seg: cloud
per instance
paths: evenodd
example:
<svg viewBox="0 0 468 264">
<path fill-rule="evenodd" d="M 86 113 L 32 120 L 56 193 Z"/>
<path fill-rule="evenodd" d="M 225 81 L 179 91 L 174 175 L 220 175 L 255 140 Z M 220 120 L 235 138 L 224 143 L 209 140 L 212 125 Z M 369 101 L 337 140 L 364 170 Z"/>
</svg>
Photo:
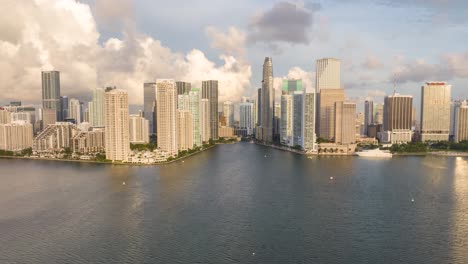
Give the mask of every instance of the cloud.
<svg viewBox="0 0 468 264">
<path fill-rule="evenodd" d="M 314 80 L 315 82 L 315 72 L 310 72 L 306 71 L 299 67 L 294 67 L 290 69 L 289 69 L 288 73 L 284 76 L 274 78 L 275 98 L 276 102 L 280 102 L 280 101 L 282 82 L 285 79 L 297 79 L 295 80 L 301 79 L 303 84 L 303 88 L 306 89 L 306 92 L 311 92 L 315 91 Z"/>
<path fill-rule="evenodd" d="M 368 55 L 365 60 L 362 64 L 362 67 L 369 70 L 373 70 L 378 69 L 383 67 L 383 64 L 377 57 L 373 55 Z"/>
<path fill-rule="evenodd" d="M 205 29 L 205 33 L 211 40 L 211 47 L 220 50 L 226 54 L 231 55 L 236 55 L 245 56 L 246 33 L 234 27 L 230 27 L 226 33 L 222 32 L 214 26 L 209 26 Z"/>
<path fill-rule="evenodd" d="M 264 43 L 268 45 L 277 45 L 278 43 L 301 44 L 309 44 L 311 39 L 310 34 L 314 19 L 315 14 L 320 8 L 320 4 L 305 3 L 277 2 L 271 9 L 257 14 L 251 20 L 248 29 L 248 41 L 251 43 Z"/>
<path fill-rule="evenodd" d="M 22 100 L 27 102 L 38 103 L 41 99 L 41 70 L 55 69 L 61 71 L 61 91 L 62 95 L 75 96 L 81 98 L 88 97 L 92 88 L 113 85 L 128 90 L 131 104 L 142 104 L 142 86 L 145 81 L 153 81 L 157 78 L 171 78 L 193 82 L 197 85 L 204 79 L 219 79 L 220 100 L 236 100 L 242 96 L 246 88 L 250 87 L 251 66 L 233 55 L 228 53 L 229 49 L 221 49 L 227 54 L 220 54 L 220 65 L 209 60 L 202 51 L 194 49 L 185 54 L 173 51 L 158 40 L 144 34 L 125 30 L 120 38 L 111 38 L 99 41 L 101 35 L 98 30 L 96 20 L 89 5 L 72 0 L 8 0 L 0 12 L 0 88 L 3 93 L 2 100 Z M 110 18 L 115 18 L 128 6 L 124 5 L 106 15 Z M 19 21 L 22 23 L 12 24 L 7 21 Z M 121 3 L 112 1 L 115 6 Z M 228 31 L 227 35 L 232 35 L 232 31 Z"/>
<path fill-rule="evenodd" d="M 465 67 L 468 63 L 468 51 L 461 53 L 451 53 L 442 55 L 436 63 L 430 63 L 422 59 L 406 62 L 395 68 L 391 77 L 391 81 L 395 78 L 397 83 L 413 82 L 436 81 L 448 81 L 457 78 L 468 78 L 468 68 Z"/>
</svg>

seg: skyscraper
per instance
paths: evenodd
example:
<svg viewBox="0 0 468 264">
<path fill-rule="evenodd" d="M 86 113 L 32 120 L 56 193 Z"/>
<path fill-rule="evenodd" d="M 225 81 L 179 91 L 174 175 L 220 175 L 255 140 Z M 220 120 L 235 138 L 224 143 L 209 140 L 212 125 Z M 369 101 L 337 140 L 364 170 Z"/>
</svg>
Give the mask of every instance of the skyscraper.
<svg viewBox="0 0 468 264">
<path fill-rule="evenodd" d="M 177 122 L 177 89 L 174 80 L 168 79 L 158 79 L 156 82 L 157 89 L 156 94 L 157 101 L 156 105 L 157 125 L 157 130 L 158 134 L 157 141 L 158 148 L 173 156 L 177 155 L 178 151 L 178 142 L 177 135 L 178 137 Z"/>
<path fill-rule="evenodd" d="M 149 123 L 149 131 L 150 135 L 156 134 L 156 116 L 155 112 L 156 104 L 156 83 L 152 82 L 148 83 L 144 83 L 144 113 L 144 117 Z"/>
<path fill-rule="evenodd" d="M 335 143 L 346 144 L 354 143 L 356 140 L 356 131 L 355 127 L 356 123 L 355 119 L 356 113 L 356 103 L 341 102 L 335 102 L 335 123 L 336 121 L 335 128 Z"/>
<path fill-rule="evenodd" d="M 191 91 L 191 83 L 187 82 L 179 81 L 176 82 L 177 89 L 177 93 L 178 95 L 187 94 Z"/>
<path fill-rule="evenodd" d="M 202 144 L 201 130 L 200 121 L 200 96 L 199 89 L 194 88 L 186 94 L 178 95 L 178 110 L 188 110 L 191 114 L 192 126 L 193 132 L 192 131 L 193 138 L 193 143 L 197 146 L 201 146 Z"/>
<path fill-rule="evenodd" d="M 178 144 L 178 150 L 180 151 L 192 149 L 194 145 L 193 138 L 193 130 L 192 115 L 190 111 L 188 110 L 177 110 L 177 115 L 178 121 L 177 119 L 178 129 L 177 134 Z"/>
<path fill-rule="evenodd" d="M 256 126 L 261 126 L 261 113 L 262 109 L 261 105 L 262 101 L 262 90 L 263 89 L 259 88 L 257 90 L 257 115 Z"/>
<path fill-rule="evenodd" d="M 335 103 L 344 101 L 344 89 L 322 89 L 319 95 L 318 109 L 317 118 L 317 128 L 318 136 L 325 139 L 330 140 L 334 140 L 335 134 Z"/>
<path fill-rule="evenodd" d="M 143 114 L 137 114 L 135 115 L 130 115 L 129 118 L 129 139 L 130 143 L 139 144 L 149 143 L 149 121 L 145 119 L 142 115 Z"/>
<path fill-rule="evenodd" d="M 304 100 L 304 91 L 294 91 L 293 94 L 293 146 L 299 146 L 303 147 L 303 128 Z"/>
<path fill-rule="evenodd" d="M 293 97 L 290 93 L 286 93 L 281 95 L 281 106 L 280 129 L 280 143 L 284 145 L 292 146 L 293 144 L 293 138 L 292 140 L 293 134 Z"/>
<path fill-rule="evenodd" d="M 373 101 L 367 100 L 365 102 L 364 121 L 364 135 L 368 136 L 368 126 L 374 123 L 374 106 Z"/>
<path fill-rule="evenodd" d="M 210 129 L 211 129 L 210 133 L 210 137 L 215 140 L 218 140 L 218 81 L 216 80 L 209 80 L 207 81 L 203 81 L 202 84 L 202 98 L 204 99 L 208 99 L 210 103 Z"/>
<path fill-rule="evenodd" d="M 376 124 L 383 124 L 383 111 L 384 105 L 382 104 L 374 104 L 374 113 L 373 122 Z"/>
<path fill-rule="evenodd" d="M 261 119 L 262 141 L 269 143 L 273 143 L 273 135 L 278 132 L 273 130 L 273 120 L 275 115 L 274 111 L 275 101 L 275 93 L 273 83 L 273 68 L 272 61 L 271 57 L 266 57 L 263 66 L 263 71 L 262 90 L 261 94 L 262 100 L 261 105 L 262 109 L 261 114 Z"/>
<path fill-rule="evenodd" d="M 202 142 L 208 142 L 210 138 L 210 131 L 211 133 L 210 124 L 210 113 L 211 115 L 210 108 L 210 103 L 208 99 L 201 99 L 200 102 L 200 126 L 201 138 Z"/>
<path fill-rule="evenodd" d="M 303 148 L 307 151 L 316 151 L 316 143 L 315 145 L 316 139 L 315 129 L 316 109 L 316 93 L 305 93 L 304 98 L 304 144 Z"/>
<path fill-rule="evenodd" d="M 429 82 L 421 88 L 422 97 L 421 98 L 421 141 L 449 141 L 450 125 L 450 114 L 451 86 L 444 82 Z"/>
<path fill-rule="evenodd" d="M 455 108 L 454 113 L 454 122 L 455 120 L 454 129 L 454 141 L 458 143 L 459 142 L 463 141 L 468 140 L 468 103 L 466 100 L 464 101 L 459 102 Z"/>
<path fill-rule="evenodd" d="M 105 93 L 105 130 L 106 159 L 114 161 L 125 161 L 130 153 L 129 130 L 129 112 L 128 95 L 126 91 L 118 89 L 107 89 Z"/>
<path fill-rule="evenodd" d="M 253 134 L 254 124 L 255 124 L 254 117 L 254 103 L 248 102 L 244 102 L 239 105 L 239 109 L 240 119 L 239 126 L 241 129 L 245 129 L 247 131 L 247 135 L 251 135 Z"/>
<path fill-rule="evenodd" d="M 75 120 L 75 124 L 80 124 L 82 121 L 81 109 L 80 102 L 78 99 L 73 98 L 69 100 L 68 113 L 67 119 L 68 118 L 70 118 Z"/>
<path fill-rule="evenodd" d="M 401 95 L 396 93 L 385 97 L 384 108 L 383 127 L 383 131 L 381 135 L 381 141 L 388 143 L 403 143 L 410 142 L 412 138 L 411 124 L 412 120 L 413 97 L 408 95 Z"/>
<path fill-rule="evenodd" d="M 100 88 L 95 88 L 92 93 L 92 101 L 88 104 L 89 112 L 90 122 L 93 127 L 104 127 L 105 125 L 105 120 L 104 116 L 105 110 L 105 93 L 104 89 Z"/>
<path fill-rule="evenodd" d="M 231 101 L 227 101 L 223 103 L 223 114 L 226 119 L 226 126 L 230 127 L 234 127 L 234 106 L 232 102 Z"/>
<path fill-rule="evenodd" d="M 69 114 L 68 112 L 69 108 L 69 101 L 67 96 L 60 96 L 60 100 L 61 112 L 59 120 L 62 121 L 66 118 L 68 118 Z"/>
<path fill-rule="evenodd" d="M 341 89 L 341 77 L 340 64 L 341 66 L 340 60 L 332 58 L 324 58 L 316 61 L 316 92 L 318 93 L 325 89 Z"/>
<path fill-rule="evenodd" d="M 43 127 L 45 127 L 49 124 L 52 124 L 60 120 L 61 115 L 60 98 L 60 75 L 59 71 L 42 71 L 42 94 L 43 116 Z"/>
</svg>

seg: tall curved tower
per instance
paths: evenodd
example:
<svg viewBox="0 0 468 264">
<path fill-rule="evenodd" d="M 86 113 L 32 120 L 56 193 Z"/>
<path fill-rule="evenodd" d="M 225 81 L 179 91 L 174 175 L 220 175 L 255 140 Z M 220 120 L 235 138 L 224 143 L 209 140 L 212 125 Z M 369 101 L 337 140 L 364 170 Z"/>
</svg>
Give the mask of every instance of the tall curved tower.
<svg viewBox="0 0 468 264">
<path fill-rule="evenodd" d="M 262 108 L 261 113 L 262 141 L 269 143 L 273 142 L 274 127 L 273 126 L 274 113 L 275 97 L 275 93 L 273 83 L 273 74 L 272 57 L 266 57 L 263 66 L 262 94 L 262 99 L 261 106 Z"/>
</svg>

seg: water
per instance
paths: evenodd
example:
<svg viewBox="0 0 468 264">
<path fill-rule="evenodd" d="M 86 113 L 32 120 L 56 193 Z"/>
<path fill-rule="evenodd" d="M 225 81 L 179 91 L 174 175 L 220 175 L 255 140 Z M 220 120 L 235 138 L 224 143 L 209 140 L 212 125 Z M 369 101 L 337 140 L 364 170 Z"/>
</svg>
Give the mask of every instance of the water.
<svg viewBox="0 0 468 264">
<path fill-rule="evenodd" d="M 327 157 L 311 159 L 301 156 L 246 143 L 223 145 L 177 163 L 159 167 L 135 167 L 57 162 L 0 159 L 0 263 L 468 263 L 468 160 L 445 157 L 398 157 L 388 160 L 369 160 L 352 157 Z"/>
</svg>

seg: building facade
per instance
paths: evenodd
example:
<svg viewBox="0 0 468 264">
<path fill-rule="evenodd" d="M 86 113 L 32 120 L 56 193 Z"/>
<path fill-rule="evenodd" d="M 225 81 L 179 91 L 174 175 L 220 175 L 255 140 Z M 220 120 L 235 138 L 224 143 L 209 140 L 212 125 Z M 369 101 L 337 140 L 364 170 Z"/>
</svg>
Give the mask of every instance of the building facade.
<svg viewBox="0 0 468 264">
<path fill-rule="evenodd" d="M 142 113 L 135 115 L 130 115 L 129 118 L 129 142 L 133 144 L 144 144 L 149 143 L 149 121 L 144 118 Z"/>
<path fill-rule="evenodd" d="M 80 101 L 77 99 L 72 98 L 72 99 L 69 100 L 68 113 L 67 119 L 73 119 L 75 120 L 75 124 L 79 124 L 82 122 L 81 107 Z"/>
<path fill-rule="evenodd" d="M 312 152 L 316 151 L 316 135 L 315 130 L 316 124 L 316 93 L 305 93 L 304 96 L 304 143 L 303 149 L 309 152 L 313 151 Z"/>
<path fill-rule="evenodd" d="M 451 86 L 444 82 L 429 82 L 421 87 L 421 125 L 420 129 L 421 141 L 448 141 L 450 132 L 450 115 L 451 93 Z"/>
<path fill-rule="evenodd" d="M 249 102 L 244 102 L 239 105 L 239 118 L 240 116 L 239 128 L 242 129 L 246 130 L 246 135 L 248 136 L 253 134 L 255 125 L 255 112 L 254 105 L 256 104 Z"/>
<path fill-rule="evenodd" d="M 335 105 L 335 123 L 336 121 L 335 128 L 335 142 L 339 144 L 350 144 L 356 142 L 356 128 L 355 130 L 356 105 L 355 103 L 343 102 L 336 102 Z"/>
<path fill-rule="evenodd" d="M 223 103 L 223 114 L 226 119 L 226 126 L 233 127 L 234 127 L 234 105 L 231 101 L 227 101 Z"/>
<path fill-rule="evenodd" d="M 326 89 L 321 89 L 318 98 L 317 124 L 317 133 L 319 137 L 329 140 L 334 140 L 335 134 L 335 103 L 343 102 L 345 98 L 343 89 L 334 89 L 328 88 Z"/>
<path fill-rule="evenodd" d="M 210 138 L 216 140 L 218 140 L 218 88 L 218 81 L 216 80 L 209 80 L 207 81 L 203 81 L 202 84 L 202 98 L 204 99 L 208 99 L 210 103 Z"/>
<path fill-rule="evenodd" d="M 42 96 L 43 118 L 43 126 L 45 127 L 49 124 L 53 124 L 58 121 L 60 121 L 61 115 L 62 113 L 60 101 L 60 75 L 59 71 L 43 71 L 41 75 L 42 75 Z"/>
<path fill-rule="evenodd" d="M 275 115 L 274 111 L 275 101 L 275 92 L 273 82 L 273 66 L 271 57 L 266 57 L 263 66 L 263 74 L 261 96 L 261 133 L 261 140 L 267 143 L 273 143 L 273 135 L 278 132 L 273 130 L 273 120 Z"/>
<path fill-rule="evenodd" d="M 465 101 L 460 101 L 454 111 L 454 141 L 458 143 L 459 142 L 468 140 L 468 103 L 465 99 Z"/>
<path fill-rule="evenodd" d="M 341 65 L 340 60 L 332 58 L 324 58 L 316 61 L 316 92 L 319 93 L 324 89 L 341 89 Z"/>
<path fill-rule="evenodd" d="M 177 94 L 179 95 L 188 94 L 191 90 L 191 83 L 188 82 L 178 81 L 176 83 L 177 90 Z"/>
<path fill-rule="evenodd" d="M 73 152 L 76 153 L 86 154 L 97 153 L 105 153 L 105 128 L 95 128 L 90 131 L 81 131 L 76 134 L 72 139 Z"/>
<path fill-rule="evenodd" d="M 157 90 L 156 95 L 157 101 L 156 105 L 157 125 L 157 133 L 158 131 L 157 144 L 159 149 L 167 153 L 171 156 L 176 156 L 178 153 L 178 145 L 177 114 L 177 89 L 174 80 L 168 79 L 158 79 L 156 82 Z"/>
<path fill-rule="evenodd" d="M 0 124 L 0 150 L 12 151 L 17 152 L 15 151 L 20 151 L 32 147 L 33 143 L 33 128 L 31 124 L 23 121 L 16 121 L 16 122 L 5 124 Z"/>
<path fill-rule="evenodd" d="M 118 89 L 107 89 L 105 93 L 105 137 L 106 159 L 114 161 L 126 161 L 130 153 L 129 128 L 129 113 L 128 94 L 126 91 Z"/>
<path fill-rule="evenodd" d="M 178 150 L 181 151 L 192 149 L 194 147 L 193 134 L 193 130 L 192 115 L 190 111 L 188 110 L 177 110 L 177 114 L 178 116 L 177 120 L 178 134 Z"/>
<path fill-rule="evenodd" d="M 202 142 L 208 142 L 210 138 L 210 134 L 211 130 L 210 125 L 210 113 L 211 115 L 210 108 L 210 103 L 208 99 L 201 99 L 200 102 L 200 130 L 201 138 Z"/>
<path fill-rule="evenodd" d="M 412 141 L 412 117 L 413 97 L 407 95 L 393 94 L 385 97 L 384 107 L 383 132 L 381 132 L 381 142 L 388 143 L 406 143 Z"/>
<path fill-rule="evenodd" d="M 72 148 L 72 139 L 75 135 L 81 131 L 75 124 L 67 122 L 57 122 L 53 124 L 50 124 L 41 131 L 36 137 L 33 141 L 33 151 L 40 153 L 50 153 L 59 152 L 63 151 L 68 148 Z"/>
<path fill-rule="evenodd" d="M 365 107 L 364 112 L 364 135 L 369 136 L 368 133 L 368 126 L 374 123 L 374 105 L 373 101 L 369 100 L 366 100 L 364 104 Z"/>
<path fill-rule="evenodd" d="M 104 127 L 105 125 L 104 109 L 105 105 L 105 93 L 104 89 L 100 88 L 95 88 L 92 93 L 92 101 L 88 103 L 89 121 L 90 124 L 94 127 Z"/>
<path fill-rule="evenodd" d="M 156 83 L 152 82 L 148 82 L 150 83 L 144 83 L 144 108 L 143 110 L 145 119 L 148 120 L 149 126 L 149 134 L 151 135 L 156 134 L 156 115 L 155 111 L 156 107 Z"/>
</svg>

